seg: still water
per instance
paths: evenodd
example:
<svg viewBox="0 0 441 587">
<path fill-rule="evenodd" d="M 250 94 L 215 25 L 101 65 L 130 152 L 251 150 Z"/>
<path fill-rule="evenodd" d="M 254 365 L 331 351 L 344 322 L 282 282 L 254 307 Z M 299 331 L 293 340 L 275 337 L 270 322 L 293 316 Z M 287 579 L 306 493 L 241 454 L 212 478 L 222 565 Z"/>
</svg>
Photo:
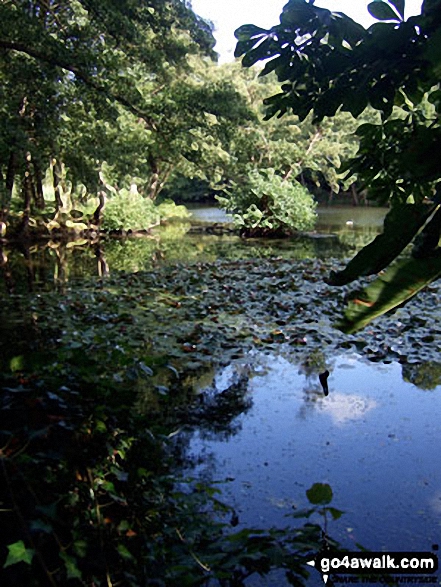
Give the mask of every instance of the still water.
<svg viewBox="0 0 441 587">
<path fill-rule="evenodd" d="M 382 226 L 386 210 L 384 208 L 368 207 L 361 207 L 334 206 L 330 207 L 321 207 L 317 208 L 317 213 L 318 217 L 316 226 L 316 230 L 320 232 L 336 232 L 340 234 L 344 232 L 367 228 L 376 229 Z M 224 211 L 212 205 L 202 206 L 188 206 L 194 219 L 202 222 L 213 223 L 222 223 L 231 222 L 232 216 Z"/>
<path fill-rule="evenodd" d="M 316 482 L 328 483 L 333 489 L 332 506 L 344 511 L 341 519 L 328 521 L 328 534 L 348 550 L 359 551 L 359 545 L 371 551 L 432 551 L 441 541 L 441 386 L 439 380 L 413 385 L 404 367 L 397 362 L 388 364 L 370 363 L 355 354 L 342 354 L 329 360 L 329 395 L 325 397 L 317 373 L 308 373 L 288 357 L 269 353 L 255 352 L 217 371 L 210 393 L 220 393 L 245 372 L 248 378 L 247 393 L 251 408 L 235 419 L 231 433 L 225 434 L 196 430 L 189 433 L 190 451 L 198 465 L 198 474 L 207 481 L 220 481 L 225 500 L 234 506 L 239 519 L 239 527 L 284 527 L 299 523 L 289 515 L 309 506 L 305 491 Z M 352 242 L 357 233 L 375 236 L 384 219 L 384 211 L 376 209 L 324 209 L 319 210 L 318 231 L 339 234 L 339 242 Z M 285 585 L 284 576 L 277 575 L 261 581 L 251 581 L 250 585 Z M 213 210 L 207 209 L 197 215 L 202 220 L 223 221 Z M 310 585 L 324 584 L 315 570 L 310 579 Z"/>
<path fill-rule="evenodd" d="M 334 495 L 331 505 L 345 512 L 341 519 L 329 522 L 328 533 L 348 550 L 357 550 L 356 543 L 374 551 L 427 551 L 440 540 L 441 532 L 441 386 L 425 391 L 404 380 L 401 364 L 370 364 L 354 354 L 341 355 L 332 361 L 329 380 L 329 395 L 325 396 L 316 374 L 308 376 L 287 358 L 257 352 L 219 371 L 213 384 L 219 393 L 227 387 L 238 373 L 250 372 L 247 391 L 251 404 L 250 410 L 238 417 L 231 437 L 196 431 L 192 433 L 190 448 L 194 456 L 204 455 L 198 472 L 205 478 L 226 481 L 224 491 L 228 502 L 234 504 L 241 524 L 250 527 L 283 527 L 293 523 L 288 514 L 308 506 L 305 491 L 316 482 L 329 483 Z"/>
<path fill-rule="evenodd" d="M 438 376 L 427 384 L 411 379 L 400 363 L 372 364 L 355 354 L 343 353 L 330 358 L 323 349 L 329 371 L 329 395 L 325 397 L 316 372 L 307 372 L 288 356 L 255 350 L 216 372 L 208 393 L 220 393 L 239 377 L 246 377 L 250 408 L 235 419 L 229 434 L 204 431 L 199 428 L 184 432 L 191 453 L 199 464 L 195 473 L 211 481 L 223 481 L 224 500 L 234 506 L 239 518 L 239 526 L 282 527 L 301 523 L 288 515 L 308 506 L 305 492 L 314 482 L 328 483 L 333 489 L 332 506 L 345 512 L 340 519 L 328 521 L 328 534 L 349 550 L 358 550 L 358 545 L 374 551 L 431 551 L 441 540 L 441 389 Z M 63 248 L 55 243 L 25 251 L 4 250 L 2 293 L 22 287 L 35 290 L 73 283 L 76 278 L 95 277 L 103 273 L 132 272 L 152 269 L 163 263 L 181 263 L 279 255 L 291 258 L 348 257 L 380 232 L 385 211 L 372 208 L 324 208 L 320 209 L 316 232 L 338 235 L 334 238 L 292 239 L 281 241 L 243 240 L 234 235 L 195 234 L 188 224 L 172 226 L 148 238 L 113 241 Z M 229 219 L 218 209 L 204 208 L 192 213 L 200 222 L 225 223 Z M 255 584 L 280 586 L 285 584 L 282 576 Z M 321 578 L 312 576 L 310 586 L 320 584 Z"/>
<path fill-rule="evenodd" d="M 276 239 L 243 239 L 234 233 L 212 234 L 208 226 L 214 223 L 223 225 L 232 219 L 224 211 L 211 206 L 192 208 L 192 222 L 199 222 L 198 227 L 189 222 L 173 223 L 155 230 L 151 235 L 122 239 L 104 239 L 92 243 L 85 240 L 74 241 L 66 244 L 51 241 L 20 248 L 6 245 L 0 252 L 0 291 L 49 289 L 61 286 L 78 278 L 99 277 L 123 271 L 129 273 L 153 269 L 159 265 L 181 263 L 212 262 L 218 259 L 237 259 L 282 256 L 292 259 L 319 258 L 350 258 L 359 249 L 370 242 L 380 231 L 386 210 L 375 208 L 319 208 L 317 224 L 314 231 L 306 238 Z"/>
</svg>

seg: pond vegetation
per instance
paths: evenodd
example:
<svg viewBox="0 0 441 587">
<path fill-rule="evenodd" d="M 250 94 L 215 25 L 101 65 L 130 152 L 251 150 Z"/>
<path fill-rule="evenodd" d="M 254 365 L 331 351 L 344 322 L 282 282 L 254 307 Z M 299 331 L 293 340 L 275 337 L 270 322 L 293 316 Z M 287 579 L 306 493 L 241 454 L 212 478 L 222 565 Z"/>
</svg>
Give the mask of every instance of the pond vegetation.
<svg viewBox="0 0 441 587">
<path fill-rule="evenodd" d="M 236 31 L 238 63 L 217 65 L 212 27 L 182 1 L 10 0 L 0 3 L 0 256 L 2 303 L 0 307 L 0 524 L 0 584 L 10 586 L 192 586 L 315 585 L 325 579 L 310 564 L 320 553 L 348 549 L 438 549 L 441 478 L 434 456 L 440 452 L 441 328 L 439 324 L 441 206 L 439 45 L 441 0 L 425 0 L 420 14 L 405 21 L 405 0 L 376 0 L 367 7 L 376 22 L 366 30 L 346 16 L 301 0 L 290 0 L 271 30 L 245 24 Z M 359 212 L 324 228 L 317 204 L 336 202 L 383 206 L 376 221 L 359 230 Z M 218 200 L 235 225 L 196 223 L 179 203 Z M 376 575 L 374 582 L 396 579 Z"/>
<path fill-rule="evenodd" d="M 245 584 L 247 576 L 267 576 L 267 585 L 306 581 L 313 571 L 304 562 L 324 546 L 323 540 L 348 546 L 352 541 L 375 545 L 371 534 L 354 515 L 358 500 L 352 502 L 339 477 L 347 478 L 330 447 L 339 447 L 339 459 L 350 458 L 335 428 L 346 419 L 360 435 L 360 418 L 372 432 L 380 425 L 365 418 L 374 405 L 382 402 L 381 386 L 370 373 L 364 377 L 374 385 L 352 397 L 336 390 L 335 378 L 352 356 L 371 364 L 402 364 L 402 378 L 429 390 L 441 383 L 441 367 L 437 361 L 441 344 L 440 331 L 432 324 L 439 307 L 439 288 L 434 285 L 395 315 L 381 318 L 360 334 L 347 335 L 334 329 L 349 285 L 339 290 L 325 284 L 322 277 L 341 265 L 349 247 L 331 239 L 335 247 L 318 248 L 329 239 L 239 242 L 236 236 L 182 235 L 177 225 L 174 239 L 138 239 L 99 244 L 110 272 L 97 277 L 96 246 L 69 247 L 64 256 L 64 272 L 59 271 L 60 249 L 46 248 L 53 269 L 34 272 L 33 293 L 27 291 L 28 278 L 12 253 L 9 284 L 14 283 L 2 306 L 2 398 L 3 488 L 5 552 L 4 580 L 25 585 L 94 583 L 153 584 Z M 299 439 L 314 438 L 313 447 L 325 446 L 324 461 L 308 473 L 274 472 L 287 482 L 275 485 L 245 471 L 273 468 L 284 452 L 283 467 L 290 463 L 280 440 L 273 439 L 270 457 L 264 453 L 269 426 L 280 431 L 288 405 L 292 417 L 308 423 L 312 410 L 329 410 L 335 426 L 319 422 L 321 431 L 298 428 Z M 309 506 L 305 491 L 318 482 L 330 484 L 335 494 L 325 527 L 319 505 Z M 240 444 L 246 425 L 264 417 L 257 461 Z M 202 455 L 220 442 L 216 460 L 229 445 L 241 460 L 234 467 L 210 465 Z M 397 429 L 391 418 L 385 443 L 405 442 L 406 430 Z M 329 398 L 324 398 L 318 375 L 328 368 L 331 373 Z M 284 388 L 293 385 L 295 402 L 266 378 L 273 372 Z M 290 445 L 302 442 L 301 461 L 316 460 L 303 441 L 291 439 Z M 371 492 L 386 460 L 380 460 L 378 472 L 369 467 Z M 326 458 L 332 459 L 338 476 L 329 475 Z M 260 416 L 255 414 L 260 401 L 269 402 Z M 436 433 L 433 427 L 426 442 L 435 442 Z M 433 514 L 425 513 L 430 531 Z M 288 579 L 272 572 L 284 570 Z M 415 454 L 422 448 L 414 441 Z"/>
</svg>

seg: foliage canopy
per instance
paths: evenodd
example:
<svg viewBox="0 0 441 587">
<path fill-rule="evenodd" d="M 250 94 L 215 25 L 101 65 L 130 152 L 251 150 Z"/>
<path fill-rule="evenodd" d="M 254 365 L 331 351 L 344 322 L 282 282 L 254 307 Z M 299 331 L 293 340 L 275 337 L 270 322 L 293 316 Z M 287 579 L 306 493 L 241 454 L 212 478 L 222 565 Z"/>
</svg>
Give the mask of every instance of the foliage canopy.
<svg viewBox="0 0 441 587">
<path fill-rule="evenodd" d="M 195 14 L 188 3 L 178 0 L 135 2 L 131 0 L 99 2 L 88 0 L 49 2 L 14 0 L 0 4 L 0 113 L 3 123 L 0 128 L 0 221 L 7 222 L 13 195 L 22 199 L 20 209 L 24 229 L 28 226 L 32 215 L 36 212 L 47 222 L 60 220 L 58 212 L 68 213 L 64 195 L 80 192 L 95 196 L 101 192 L 97 212 L 102 213 L 105 199 L 136 182 L 144 197 L 155 200 L 169 177 L 188 161 L 194 163 L 198 156 L 200 144 L 210 136 L 221 140 L 230 133 L 234 122 L 247 115 L 239 97 L 230 81 L 210 78 L 205 64 L 215 62 L 214 41 L 210 25 Z M 50 170 L 54 205 L 48 208 L 45 189 L 46 171 Z"/>
<path fill-rule="evenodd" d="M 358 153 L 344 165 L 343 170 L 356 174 L 369 191 L 370 197 L 381 204 L 392 206 L 385 222 L 384 233 L 352 261 L 350 270 L 331 275 L 330 284 L 345 284 L 360 276 L 374 274 L 384 269 L 414 240 L 413 257 L 431 259 L 430 281 L 441 274 L 440 252 L 438 247 L 441 225 L 440 197 L 441 165 L 438 155 L 441 138 L 441 91 L 439 83 L 441 68 L 441 4 L 440 0 L 424 0 L 420 16 L 404 18 L 405 0 L 375 0 L 367 6 L 371 14 L 378 21 L 366 30 L 346 15 L 315 6 L 314 1 L 290 0 L 283 9 L 279 24 L 268 30 L 246 24 L 235 31 L 238 41 L 235 55 L 242 58 L 242 65 L 249 67 L 262 60 L 266 61 L 261 76 L 274 71 L 281 85 L 281 91 L 265 100 L 267 119 L 293 112 L 303 119 L 311 112 L 316 123 L 343 110 L 358 119 L 369 105 L 381 114 L 381 122 L 361 124 L 357 131 L 360 141 Z M 414 275 L 413 283 L 404 286 L 392 278 L 388 294 L 380 287 L 375 296 L 361 300 L 363 322 L 375 315 L 380 291 L 388 298 L 387 309 L 402 303 L 417 291 L 422 281 L 427 282 L 425 269 L 421 266 Z M 384 240 L 397 240 L 393 252 L 384 247 Z M 358 327 L 358 317 L 352 316 L 350 328 Z"/>
</svg>

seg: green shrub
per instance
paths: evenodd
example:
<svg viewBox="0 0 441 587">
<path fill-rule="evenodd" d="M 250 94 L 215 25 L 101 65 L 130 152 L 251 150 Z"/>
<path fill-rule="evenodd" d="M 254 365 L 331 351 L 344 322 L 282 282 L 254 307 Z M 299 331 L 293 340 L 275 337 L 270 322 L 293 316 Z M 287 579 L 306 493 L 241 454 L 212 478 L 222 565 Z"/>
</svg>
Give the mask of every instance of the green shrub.
<svg viewBox="0 0 441 587">
<path fill-rule="evenodd" d="M 181 219 L 189 217 L 189 211 L 183 206 L 177 206 L 174 202 L 167 200 L 157 206 L 152 200 L 142 197 L 139 193 L 130 191 L 126 189 L 121 189 L 118 193 L 109 200 L 104 210 L 103 229 L 107 231 L 118 230 L 134 231 L 147 230 L 157 225 L 162 221 L 168 220 L 172 218 L 179 218 Z"/>
<path fill-rule="evenodd" d="M 133 193 L 126 189 L 121 189 L 118 193 L 109 200 L 106 205 L 104 210 L 103 229 L 107 231 L 116 230 L 130 230 L 135 231 L 142 230 L 146 230 L 158 224 L 160 220 L 160 215 L 158 210 L 152 201 L 143 197 L 137 193 Z"/>
<path fill-rule="evenodd" d="M 161 222 L 172 219 L 181 220 L 190 218 L 190 213 L 187 208 L 183 205 L 178 205 L 170 199 L 165 199 L 156 207 L 159 212 L 160 216 Z"/>
<path fill-rule="evenodd" d="M 300 230 L 310 230 L 314 225 L 316 217 L 315 209 L 316 204 L 310 192 L 297 181 L 283 180 L 272 168 L 260 171 L 254 170 L 249 173 L 245 181 L 241 184 L 236 184 L 227 197 L 217 196 L 218 201 L 227 212 L 233 213 L 234 222 L 245 236 L 271 236 L 288 235 Z"/>
</svg>

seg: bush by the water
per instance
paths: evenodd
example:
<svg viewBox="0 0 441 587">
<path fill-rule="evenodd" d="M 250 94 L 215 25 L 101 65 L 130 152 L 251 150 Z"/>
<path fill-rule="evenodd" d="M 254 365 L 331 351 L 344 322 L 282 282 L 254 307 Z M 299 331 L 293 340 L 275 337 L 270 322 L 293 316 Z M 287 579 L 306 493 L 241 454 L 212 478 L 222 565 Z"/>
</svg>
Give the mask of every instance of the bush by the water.
<svg viewBox="0 0 441 587">
<path fill-rule="evenodd" d="M 142 196 L 137 192 L 131 192 L 126 189 L 121 189 L 117 194 L 110 199 L 105 208 L 103 225 L 103 229 L 107 231 L 129 230 L 134 231 L 147 230 L 157 225 L 161 222 L 175 217 L 184 218 L 190 215 L 184 206 L 178 206 L 170 200 L 166 200 L 158 206 L 150 199 Z"/>
<path fill-rule="evenodd" d="M 272 169 L 261 171 L 253 170 L 248 175 L 245 181 L 240 184 L 236 184 L 227 197 L 217 196 L 221 206 L 227 211 L 233 214 L 234 222 L 245 236 L 287 235 L 299 231 L 310 230 L 314 225 L 316 219 L 315 202 L 309 191 L 297 181 L 286 180 L 281 177 Z"/>
</svg>

